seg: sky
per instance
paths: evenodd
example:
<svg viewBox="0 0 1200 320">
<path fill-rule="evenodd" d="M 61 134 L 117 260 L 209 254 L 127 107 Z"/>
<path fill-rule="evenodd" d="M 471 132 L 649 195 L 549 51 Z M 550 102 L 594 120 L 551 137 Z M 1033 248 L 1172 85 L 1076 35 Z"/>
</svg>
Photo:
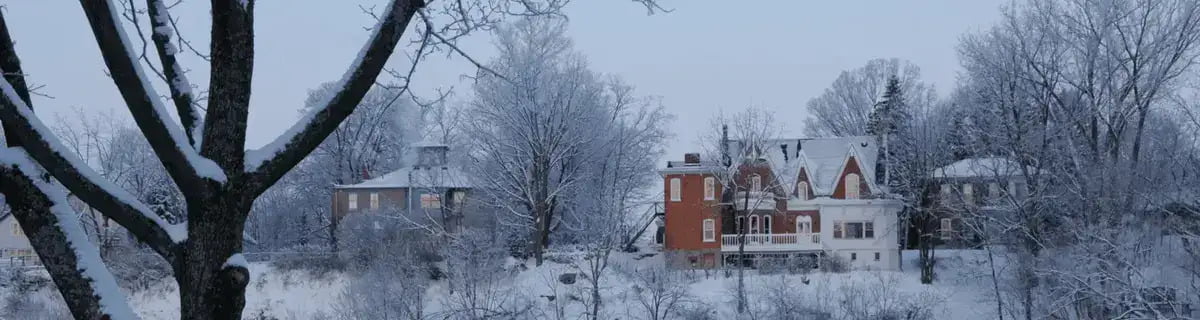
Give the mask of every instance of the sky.
<svg viewBox="0 0 1200 320">
<path fill-rule="evenodd" d="M 987 28 L 999 19 L 1002 0 L 839 1 L 757 0 L 753 1 L 705 0 L 660 0 L 672 12 L 649 15 L 643 6 L 624 0 L 574 0 L 566 11 L 571 21 L 568 33 L 595 71 L 620 76 L 644 95 L 660 96 L 667 111 L 675 116 L 665 159 L 680 160 L 683 153 L 700 149 L 699 138 L 715 114 L 755 107 L 772 110 L 788 135 L 801 136 L 806 102 L 821 93 L 842 71 L 856 68 L 875 58 L 901 58 L 922 67 L 924 81 L 934 83 L 943 95 L 954 87 L 959 64 L 955 51 L 961 35 Z M 375 24 L 360 8 L 383 7 L 384 0 L 258 0 L 255 19 L 255 63 L 247 148 L 257 148 L 271 141 L 295 122 L 309 89 L 340 78 L 369 35 L 365 28 Z M 112 111 L 128 117 L 117 90 L 109 78 L 83 13 L 77 1 L 5 1 L 4 13 L 29 80 L 52 98 L 38 97 L 33 103 L 44 120 L 53 126 L 56 116 L 70 116 L 73 110 Z M 474 73 L 474 67 L 463 58 L 439 56 L 421 63 L 412 88 L 417 95 L 432 96 L 434 92 L 453 88 L 458 102 L 470 98 L 468 74 Z M 171 10 L 180 20 L 183 35 L 202 52 L 208 52 L 209 13 L 207 1 L 189 0 Z M 476 60 L 486 61 L 496 54 L 489 35 L 483 32 L 465 40 L 460 46 Z M 207 87 L 208 70 L 203 59 L 186 55 L 182 60 L 192 83 Z M 388 67 L 403 68 L 409 64 L 404 52 L 414 52 L 416 47 L 401 47 L 391 59 Z"/>
</svg>

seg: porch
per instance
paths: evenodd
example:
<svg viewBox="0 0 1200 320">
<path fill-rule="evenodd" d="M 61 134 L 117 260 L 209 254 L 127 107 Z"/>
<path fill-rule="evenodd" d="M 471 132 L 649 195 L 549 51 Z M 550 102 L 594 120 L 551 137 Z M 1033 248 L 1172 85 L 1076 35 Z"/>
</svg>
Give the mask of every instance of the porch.
<svg viewBox="0 0 1200 320">
<path fill-rule="evenodd" d="M 722 234 L 722 252 L 737 252 L 741 243 L 741 239 L 744 235 L 745 246 L 744 251 L 761 252 L 800 251 L 816 251 L 822 249 L 819 233 L 774 233 L 770 234 L 747 234 L 743 235 L 733 234 Z"/>
</svg>

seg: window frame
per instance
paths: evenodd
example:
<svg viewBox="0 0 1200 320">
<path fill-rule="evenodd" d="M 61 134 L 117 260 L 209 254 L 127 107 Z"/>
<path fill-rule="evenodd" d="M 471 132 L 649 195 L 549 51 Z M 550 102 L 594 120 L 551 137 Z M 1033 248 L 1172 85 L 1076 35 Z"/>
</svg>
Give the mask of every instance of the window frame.
<svg viewBox="0 0 1200 320">
<path fill-rule="evenodd" d="M 754 174 L 750 177 L 751 179 L 751 191 L 754 192 L 761 192 L 762 190 L 762 179 L 761 175 L 755 174 Z"/>
<path fill-rule="evenodd" d="M 843 179 L 844 187 L 844 199 L 861 199 L 861 188 L 862 180 L 861 176 L 855 173 L 847 173 Z M 852 177 L 854 183 L 851 183 Z"/>
<path fill-rule="evenodd" d="M 939 229 L 939 239 L 944 240 L 951 240 L 953 231 L 952 220 L 951 218 L 941 218 L 939 222 L 940 222 Z"/>
<path fill-rule="evenodd" d="M 835 221 L 833 224 L 833 239 L 852 240 L 875 239 L 874 221 L 857 220 L 859 221 Z M 858 228 L 852 228 L 855 224 Z M 859 232 L 851 232 L 855 230 Z"/>
<path fill-rule="evenodd" d="M 677 177 L 669 179 L 669 196 L 671 202 L 678 202 L 682 201 L 681 190 L 681 179 Z"/>
<path fill-rule="evenodd" d="M 371 192 L 369 195 L 369 208 L 373 210 L 379 209 L 380 202 L 379 201 L 379 193 L 377 192 Z"/>
<path fill-rule="evenodd" d="M 704 200 L 715 200 L 715 192 L 716 186 L 715 178 L 710 176 L 704 178 Z"/>
<path fill-rule="evenodd" d="M 809 185 L 807 181 L 801 181 L 797 183 L 797 195 L 798 199 L 803 200 L 809 200 Z"/>
<path fill-rule="evenodd" d="M 749 229 L 747 233 L 748 234 L 759 234 L 760 230 L 759 225 L 759 216 L 757 215 L 750 215 L 749 218 Z"/>
<path fill-rule="evenodd" d="M 772 226 L 773 218 L 772 216 L 768 214 L 769 215 L 763 215 L 761 218 L 762 229 L 763 234 L 772 234 L 773 230 Z"/>
<path fill-rule="evenodd" d="M 874 261 L 881 261 L 881 253 L 879 252 L 874 252 Z"/>
<path fill-rule="evenodd" d="M 962 197 L 965 205 L 975 205 L 974 188 L 973 184 L 969 183 L 964 183 L 961 188 L 962 192 Z"/>
<path fill-rule="evenodd" d="M 702 242 L 716 242 L 715 219 L 710 218 L 702 220 Z"/>
<path fill-rule="evenodd" d="M 355 210 L 359 209 L 358 202 L 358 193 L 356 192 L 348 192 L 347 195 L 347 206 L 349 210 Z"/>
<path fill-rule="evenodd" d="M 812 220 L 810 216 L 801 215 L 796 217 L 795 224 L 795 233 L 800 234 L 812 234 Z"/>
</svg>

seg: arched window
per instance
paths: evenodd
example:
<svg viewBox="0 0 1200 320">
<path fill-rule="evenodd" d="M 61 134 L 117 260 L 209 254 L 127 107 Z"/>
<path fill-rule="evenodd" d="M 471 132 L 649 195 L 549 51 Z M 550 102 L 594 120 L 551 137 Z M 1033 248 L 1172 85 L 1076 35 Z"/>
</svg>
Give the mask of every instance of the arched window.
<svg viewBox="0 0 1200 320">
<path fill-rule="evenodd" d="M 757 192 L 762 190 L 762 184 L 761 186 L 762 181 L 761 176 L 757 175 L 753 175 L 752 177 L 751 175 L 751 191 Z"/>
<path fill-rule="evenodd" d="M 715 200 L 715 179 L 712 177 L 704 177 L 704 200 Z"/>
<path fill-rule="evenodd" d="M 858 199 L 860 195 L 861 180 L 859 174 L 851 173 L 846 175 L 844 180 L 845 188 L 845 199 Z"/>
<path fill-rule="evenodd" d="M 739 233 L 739 234 L 744 232 L 745 230 L 745 217 L 740 216 L 735 218 L 735 232 Z"/>
<path fill-rule="evenodd" d="M 751 215 L 749 218 L 749 234 L 758 234 L 760 229 L 759 228 L 759 223 L 758 216 L 756 215 Z"/>
<path fill-rule="evenodd" d="M 670 181 L 670 188 L 669 192 L 670 194 L 670 198 L 672 202 L 677 202 L 681 201 L 681 180 L 678 178 L 672 178 Z"/>
<path fill-rule="evenodd" d="M 809 186 L 807 182 L 803 181 L 802 181 L 797 184 L 797 195 L 800 200 L 808 200 L 809 198 Z"/>
<path fill-rule="evenodd" d="M 771 234 L 772 232 L 772 220 L 773 220 L 771 215 L 764 215 L 762 218 L 762 229 L 764 234 Z"/>
<path fill-rule="evenodd" d="M 809 216 L 796 216 L 796 233 L 804 234 L 808 234 L 812 233 L 812 218 Z"/>
</svg>

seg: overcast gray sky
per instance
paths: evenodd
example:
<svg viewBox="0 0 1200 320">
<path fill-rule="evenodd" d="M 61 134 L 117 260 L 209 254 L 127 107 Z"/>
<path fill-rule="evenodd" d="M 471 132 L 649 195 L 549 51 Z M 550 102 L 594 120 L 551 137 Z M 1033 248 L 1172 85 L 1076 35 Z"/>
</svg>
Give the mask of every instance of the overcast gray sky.
<svg viewBox="0 0 1200 320">
<path fill-rule="evenodd" d="M 958 65 L 955 48 L 962 33 L 983 29 L 997 21 L 1002 0 L 932 0 L 926 1 L 662 0 L 672 13 L 647 16 L 645 8 L 623 0 L 575 0 L 569 8 L 570 32 L 579 51 L 587 55 L 594 70 L 622 76 L 642 94 L 661 96 L 668 111 L 676 116 L 672 131 L 676 135 L 668 147 L 668 159 L 681 158 L 681 153 L 697 149 L 699 130 L 707 129 L 708 119 L 720 110 L 735 111 L 751 106 L 773 109 L 790 134 L 799 135 L 805 115 L 805 102 L 825 89 L 841 71 L 858 67 L 873 58 L 897 57 L 919 64 L 926 80 L 935 84 L 943 94 L 953 87 Z M 310 1 L 259 0 L 256 10 L 256 59 L 247 147 L 259 147 L 290 126 L 297 118 L 308 89 L 340 77 L 368 35 L 364 28 L 374 22 L 357 7 L 383 4 L 383 0 Z M 38 98 L 34 102 L 43 118 L 52 123 L 52 114 L 67 112 L 73 107 L 92 109 L 123 108 L 114 85 L 104 74 L 104 65 L 77 1 L 5 1 L 8 22 L 30 81 L 46 86 L 41 90 L 55 99 Z M 423 63 L 414 85 L 418 94 L 428 94 L 439 88 L 457 87 L 457 99 L 466 99 L 471 93 L 462 75 L 474 70 L 463 58 L 438 59 Z M 171 12 L 180 17 L 184 35 L 207 52 L 209 14 L 207 1 L 190 0 Z M 494 54 L 487 34 L 479 34 L 462 45 L 475 58 L 486 61 Z M 206 87 L 208 74 L 202 60 L 193 57 L 183 60 L 193 83 Z M 408 63 L 400 53 L 391 59 L 398 68 Z"/>
</svg>

